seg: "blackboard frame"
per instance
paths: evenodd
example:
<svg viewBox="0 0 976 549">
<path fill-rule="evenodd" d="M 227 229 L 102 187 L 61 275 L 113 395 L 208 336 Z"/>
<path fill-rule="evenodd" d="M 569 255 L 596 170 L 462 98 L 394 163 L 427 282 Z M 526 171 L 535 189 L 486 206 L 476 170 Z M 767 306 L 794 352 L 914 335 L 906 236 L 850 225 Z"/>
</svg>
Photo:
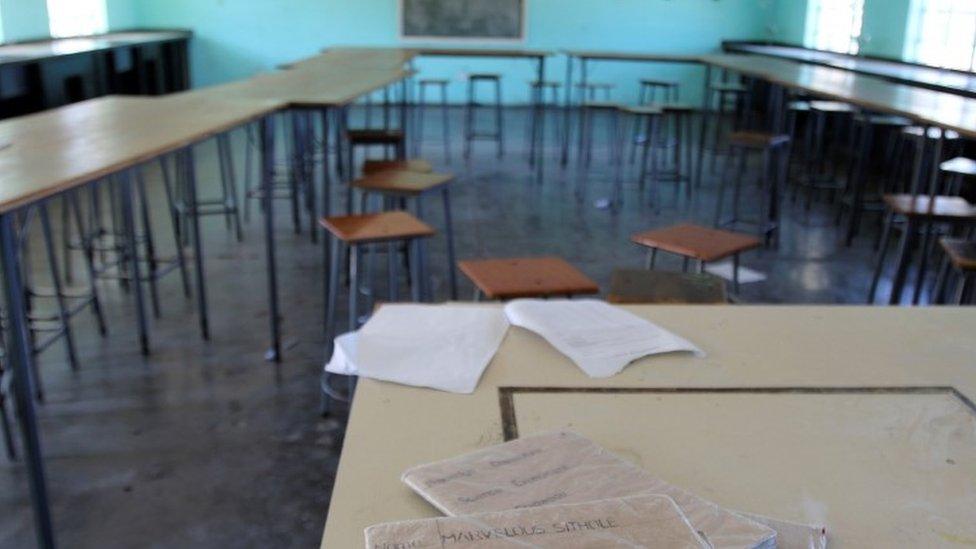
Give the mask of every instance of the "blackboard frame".
<svg viewBox="0 0 976 549">
<path fill-rule="evenodd" d="M 416 35 L 406 33 L 406 19 L 405 0 L 397 0 L 397 9 L 398 33 L 400 41 L 409 42 L 428 42 L 432 41 L 452 43 L 508 44 L 518 44 L 525 43 L 527 39 L 528 19 L 528 0 L 520 0 L 520 28 L 518 37 L 456 36 Z"/>
</svg>

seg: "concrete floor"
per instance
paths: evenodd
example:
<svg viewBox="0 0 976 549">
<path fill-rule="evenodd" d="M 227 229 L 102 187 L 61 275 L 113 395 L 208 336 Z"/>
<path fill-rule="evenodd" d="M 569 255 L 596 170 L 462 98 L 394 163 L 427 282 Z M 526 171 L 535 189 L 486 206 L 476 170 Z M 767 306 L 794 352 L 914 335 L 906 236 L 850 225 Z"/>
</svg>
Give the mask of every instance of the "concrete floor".
<svg viewBox="0 0 976 549">
<path fill-rule="evenodd" d="M 79 372 L 70 371 L 59 343 L 39 358 L 47 396 L 38 411 L 57 536 L 62 547 L 311 547 L 319 544 L 338 460 L 341 420 L 318 417 L 318 381 L 326 343 L 322 328 L 322 248 L 293 233 L 283 203 L 277 232 L 286 348 L 278 379 L 275 367 L 261 358 L 267 343 L 268 311 L 265 302 L 264 250 L 259 219 L 250 221 L 244 243 L 237 243 L 218 218 L 203 222 L 213 339 L 209 344 L 199 338 L 194 303 L 183 298 L 177 275 L 163 281 L 163 316 L 152 323 L 153 355 L 143 360 L 138 351 L 130 296 L 109 280 L 98 283 L 109 315 L 110 337 L 101 339 L 87 313 L 74 319 L 81 366 Z M 598 144 L 589 173 L 559 169 L 554 139 L 548 142 L 543 179 L 535 180 L 524 157 L 524 110 L 508 112 L 508 156 L 498 161 L 491 144 L 479 143 L 470 163 L 460 162 L 460 136 L 453 143 L 454 163 L 444 165 L 436 114 L 428 121 L 423 156 L 460 175 L 453 194 L 459 258 L 553 254 L 567 258 L 606 288 L 614 267 L 641 267 L 644 254 L 627 240 L 632 232 L 686 220 L 711 223 L 717 178 L 710 175 L 693 203 L 675 199 L 672 183 L 661 183 L 662 210 L 659 214 L 640 193 L 631 167 L 624 176 L 623 208 L 616 213 L 598 206 L 610 192 L 612 178 L 603 141 Z M 874 223 L 851 249 L 840 244 L 830 205 L 820 202 L 809 214 L 785 201 L 781 247 L 745 255 L 742 264 L 767 274 L 767 281 L 742 287 L 742 301 L 756 303 L 862 303 L 870 281 Z M 30 547 L 34 541 L 23 465 L 0 458 L 0 547 Z M 446 299 L 444 242 L 439 238 L 432 247 L 431 264 L 438 298 Z M 214 145 L 197 147 L 201 173 L 214 174 Z M 159 238 L 167 235 L 158 193 L 154 199 Z M 462 278 L 462 297 L 471 296 L 472 287 Z M 440 210 L 431 206 L 432 221 L 440 227 Z M 665 260 L 661 267 L 679 267 L 678 260 Z M 154 180 L 159 171 L 152 165 L 146 173 Z M 459 117 L 452 121 L 457 136 Z"/>
</svg>

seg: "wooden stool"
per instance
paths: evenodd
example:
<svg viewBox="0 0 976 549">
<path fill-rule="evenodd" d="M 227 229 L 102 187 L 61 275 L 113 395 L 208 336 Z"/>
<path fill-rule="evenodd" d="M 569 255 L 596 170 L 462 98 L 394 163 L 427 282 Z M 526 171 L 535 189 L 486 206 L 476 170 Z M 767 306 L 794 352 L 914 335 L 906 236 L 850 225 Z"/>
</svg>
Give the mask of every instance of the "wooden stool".
<svg viewBox="0 0 976 549">
<path fill-rule="evenodd" d="M 442 121 L 442 133 L 444 157 L 446 162 L 450 163 L 450 135 L 448 95 L 448 87 L 451 81 L 447 79 L 422 79 L 418 81 L 419 93 L 419 108 L 417 112 L 416 139 L 414 143 L 414 155 L 419 156 L 421 152 L 420 148 L 424 137 L 424 124 L 428 107 L 426 99 L 426 88 L 434 88 L 439 90 L 440 96 L 440 109 Z"/>
<path fill-rule="evenodd" d="M 891 237 L 897 218 L 904 220 L 889 304 L 894 305 L 899 304 L 919 232 L 924 233 L 917 279 L 918 283 L 912 302 L 917 303 L 927 267 L 933 233 L 931 226 L 936 223 L 944 223 L 957 226 L 968 225 L 976 222 L 976 207 L 960 197 L 896 194 L 888 194 L 883 197 L 887 210 L 887 214 L 876 265 L 868 297 L 868 304 L 873 303 L 883 269 Z"/>
<path fill-rule="evenodd" d="M 331 256 L 326 262 L 329 267 L 329 275 L 326 287 L 326 330 L 330 342 L 334 335 L 335 312 L 339 290 L 339 274 L 343 256 L 342 249 L 344 245 L 350 249 L 349 274 L 349 331 L 359 328 L 359 265 L 363 246 L 386 244 L 388 248 L 389 280 L 389 302 L 398 301 L 399 278 L 396 257 L 396 245 L 405 243 L 412 246 L 411 261 L 412 300 L 419 303 L 422 299 L 422 263 L 424 259 L 421 241 L 434 235 L 436 230 L 405 211 L 370 214 L 321 218 L 320 223 L 332 236 Z"/>
<path fill-rule="evenodd" d="M 976 198 L 972 194 L 973 188 L 972 183 L 976 181 L 976 160 L 964 157 L 955 157 L 940 164 L 940 170 L 947 180 L 944 192 L 949 195 L 962 195 L 971 200 Z"/>
<path fill-rule="evenodd" d="M 388 156 L 391 149 L 395 151 L 393 159 L 402 161 L 406 159 L 406 143 L 403 130 L 394 129 L 359 129 L 346 131 L 346 141 L 348 145 L 346 152 L 347 156 L 346 163 L 350 182 L 356 179 L 354 171 L 355 161 L 355 148 L 366 148 L 374 146 L 382 146 L 387 156 L 386 160 L 391 160 Z M 354 204 L 352 186 L 346 188 L 347 205 L 346 213 L 351 215 L 354 211 Z"/>
<path fill-rule="evenodd" d="M 619 151 L 620 145 L 619 118 L 620 108 L 618 104 L 610 102 L 589 101 L 582 104 L 582 116 L 578 154 L 578 159 L 587 167 L 591 165 L 593 145 L 593 131 L 594 121 L 597 113 L 604 113 L 608 120 L 607 126 L 609 145 L 609 162 L 613 164 L 618 162 L 622 156 Z"/>
<path fill-rule="evenodd" d="M 973 283 L 976 279 L 976 242 L 964 239 L 942 238 L 939 243 L 955 270 L 960 274 L 961 278 L 957 287 L 955 303 L 959 305 L 971 302 L 974 285 Z M 943 285 L 940 280 L 939 286 Z"/>
<path fill-rule="evenodd" d="M 390 199 L 384 209 L 392 209 L 403 205 L 394 203 L 413 199 L 416 214 L 419 219 L 424 220 L 423 200 L 425 196 L 439 192 L 442 197 L 447 247 L 448 276 L 451 299 L 458 300 L 457 281 L 455 266 L 455 251 L 453 223 L 450 194 L 450 185 L 455 179 L 454 174 L 424 173 L 405 171 L 381 171 L 367 175 L 353 183 L 354 187 L 364 192 L 364 196 L 373 193 Z"/>
<path fill-rule="evenodd" d="M 504 145 L 503 141 L 504 129 L 502 101 L 501 75 L 490 73 L 477 73 L 468 75 L 468 87 L 467 92 L 468 98 L 465 115 L 465 146 L 464 155 L 466 159 L 470 157 L 472 142 L 480 139 L 496 141 L 497 145 L 497 155 L 500 159 L 504 154 Z M 476 110 L 481 107 L 490 106 L 477 101 L 477 83 L 483 83 L 493 84 L 494 96 L 494 103 L 490 105 L 493 109 L 495 118 L 495 127 L 494 132 L 479 132 L 476 128 Z"/>
<path fill-rule="evenodd" d="M 480 301 L 482 297 L 495 300 L 506 300 L 520 298 L 585 295 L 599 293 L 599 288 L 596 283 L 574 267 L 559 257 L 469 260 L 459 262 L 459 268 L 476 286 L 474 301 Z"/>
<path fill-rule="evenodd" d="M 546 139 L 546 120 L 551 111 L 558 110 L 560 106 L 559 95 L 561 84 L 555 81 L 541 81 L 536 80 L 529 82 L 531 102 L 538 111 L 531 118 L 527 139 L 530 144 L 529 157 L 530 162 L 535 162 L 537 146 L 544 146 Z M 556 141 L 560 143 L 561 131 L 558 115 L 553 124 L 553 128 Z M 547 90 L 550 92 L 548 98 L 546 94 Z"/>
<path fill-rule="evenodd" d="M 811 208 L 814 193 L 818 191 L 831 191 L 832 197 L 839 191 L 843 189 L 843 185 L 834 178 L 827 168 L 827 147 L 825 147 L 825 136 L 828 120 L 833 126 L 832 152 L 839 151 L 844 127 L 850 125 L 856 110 L 852 105 L 843 102 L 815 100 L 808 102 L 810 117 L 807 125 L 805 142 L 806 178 L 801 185 L 806 188 L 805 207 L 807 211 Z"/>
<path fill-rule="evenodd" d="M 709 274 L 695 273 L 680 273 L 640 270 L 618 270 L 613 271 L 611 282 L 611 288 L 606 301 L 617 304 L 728 304 L 725 281 L 720 278 Z"/>
<path fill-rule="evenodd" d="M 639 172 L 639 187 L 642 192 L 645 187 L 645 183 L 649 170 L 651 176 L 652 184 L 656 186 L 652 192 L 652 201 L 660 211 L 659 193 L 655 192 L 658 181 L 659 150 L 661 143 L 660 131 L 664 112 L 659 107 L 651 105 L 622 107 L 621 111 L 634 118 L 634 136 L 643 136 L 643 140 L 633 140 L 632 157 L 636 155 L 636 150 L 639 145 L 642 151 Z"/>
<path fill-rule="evenodd" d="M 611 102 L 611 95 L 616 84 L 601 82 L 580 82 L 576 84 L 576 88 L 579 94 L 580 103 L 597 100 L 597 92 L 602 92 L 604 101 Z"/>
<path fill-rule="evenodd" d="M 759 180 L 761 193 L 759 218 L 755 222 L 758 234 L 768 242 L 777 232 L 779 212 L 779 188 L 785 175 L 790 141 L 789 135 L 760 132 L 733 132 L 729 137 L 729 153 L 721 182 L 718 189 L 718 197 L 714 221 L 714 227 L 731 226 L 744 220 L 739 220 L 739 199 L 747 162 L 747 157 L 750 152 L 762 154 L 763 168 Z M 731 176 L 730 172 L 736 155 L 739 155 L 739 164 L 733 184 L 733 205 L 731 220 L 722 220 L 725 189 Z"/>
<path fill-rule="evenodd" d="M 365 176 L 385 171 L 404 171 L 420 173 L 429 173 L 433 172 L 433 167 L 428 161 L 420 159 L 412 159 L 410 160 L 365 160 L 362 166 L 362 174 Z"/>
<path fill-rule="evenodd" d="M 742 127 L 744 122 L 745 100 L 748 90 L 746 86 L 738 82 L 721 82 L 709 85 L 707 105 L 711 108 L 712 103 L 716 103 L 717 110 L 712 142 L 711 172 L 715 174 L 717 157 L 720 151 L 720 143 L 722 139 L 723 128 L 726 124 L 727 114 L 733 114 L 733 120 L 728 124 L 730 132 Z"/>
<path fill-rule="evenodd" d="M 677 103 L 680 99 L 680 85 L 676 82 L 651 79 L 641 79 L 638 96 L 638 104 L 643 105 L 665 103 Z M 658 102 L 657 93 L 660 89 L 662 97 Z"/>
<path fill-rule="evenodd" d="M 657 254 L 659 250 L 684 257 L 683 271 L 687 273 L 691 259 L 698 261 L 698 272 L 703 273 L 707 263 L 718 261 L 729 257 L 733 257 L 733 286 L 736 293 L 739 289 L 739 257 L 741 253 L 761 246 L 761 241 L 753 236 L 740 233 L 708 228 L 690 224 L 683 224 L 636 234 L 631 237 L 632 242 L 649 248 L 646 265 L 648 270 L 654 269 Z"/>
<path fill-rule="evenodd" d="M 664 121 L 666 126 L 665 135 L 672 135 L 674 144 L 673 157 L 673 170 L 670 174 L 677 183 L 686 182 L 686 196 L 690 198 L 692 190 L 691 185 L 693 170 L 692 152 L 694 147 L 691 142 L 693 135 L 692 125 L 696 109 L 690 105 L 675 103 L 667 103 L 660 106 L 664 114 Z M 664 173 L 663 177 L 669 177 L 669 173 Z M 682 173 L 686 168 L 687 174 Z"/>
</svg>

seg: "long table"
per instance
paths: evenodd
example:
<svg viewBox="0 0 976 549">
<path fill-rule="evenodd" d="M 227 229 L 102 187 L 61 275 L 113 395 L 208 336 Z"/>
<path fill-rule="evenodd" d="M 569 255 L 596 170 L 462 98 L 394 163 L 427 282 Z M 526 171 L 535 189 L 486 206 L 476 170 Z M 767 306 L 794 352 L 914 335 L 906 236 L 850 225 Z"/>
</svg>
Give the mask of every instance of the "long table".
<svg viewBox="0 0 976 549">
<path fill-rule="evenodd" d="M 787 45 L 762 44 L 743 42 L 725 42 L 723 46 L 726 52 L 751 54 L 837 68 L 885 79 L 893 82 L 927 88 L 976 98 L 976 74 L 910 63 L 851 55 Z"/>
<path fill-rule="evenodd" d="M 440 514 L 399 480 L 406 468 L 448 458 L 531 433 L 559 429 L 575 430 L 659 477 L 730 508 L 795 521 L 826 524 L 831 547 L 934 547 L 976 538 L 976 375 L 974 371 L 976 310 L 961 308 L 902 309 L 857 307 L 639 306 L 626 308 L 691 340 L 708 353 L 707 359 L 678 354 L 642 359 L 610 379 L 591 379 L 537 335 L 512 327 L 473 395 L 461 395 L 362 379 L 354 399 L 321 547 L 362 547 L 364 528 L 377 523 L 433 517 Z"/>
<path fill-rule="evenodd" d="M 269 280 L 268 293 L 272 310 L 271 335 L 273 359 L 280 360 L 280 336 L 273 233 L 274 225 L 271 187 L 274 173 L 275 139 L 273 115 L 291 108 L 326 108 L 347 104 L 362 94 L 403 79 L 409 73 L 397 67 L 356 69 L 340 64 L 349 59 L 340 56 L 329 61 L 311 61 L 307 67 L 264 75 L 239 83 L 158 98 L 110 97 L 92 100 L 27 117 L 0 122 L 0 253 L 2 261 L 4 302 L 8 310 L 9 335 L 6 351 L 13 377 L 14 395 L 26 456 L 38 543 L 42 548 L 54 547 L 55 542 L 48 500 L 42 453 L 30 383 L 31 355 L 20 263 L 19 240 L 15 232 L 15 217 L 24 209 L 112 174 L 122 174 L 121 185 L 122 222 L 128 234 L 134 234 L 130 170 L 161 156 L 183 151 L 192 162 L 192 144 L 260 120 L 262 178 Z M 200 325 L 205 338 L 209 336 L 204 272 L 198 218 L 192 215 Z M 145 353 L 150 351 L 149 337 L 141 287 L 133 285 L 140 343 Z M 128 239 L 130 267 L 134 280 L 140 280 L 140 267 L 132 238 Z M 188 178 L 191 209 L 197 200 L 195 178 Z"/>
</svg>

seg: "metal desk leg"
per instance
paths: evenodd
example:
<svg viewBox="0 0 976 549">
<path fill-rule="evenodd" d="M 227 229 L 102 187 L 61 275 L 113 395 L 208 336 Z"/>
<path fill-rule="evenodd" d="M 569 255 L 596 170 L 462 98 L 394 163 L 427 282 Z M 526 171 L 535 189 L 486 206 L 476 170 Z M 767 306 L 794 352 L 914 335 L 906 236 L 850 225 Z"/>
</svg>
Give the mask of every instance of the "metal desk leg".
<svg viewBox="0 0 976 549">
<path fill-rule="evenodd" d="M 281 344 L 277 278 L 274 232 L 274 204 L 273 195 L 275 131 L 273 115 L 268 115 L 261 122 L 261 151 L 262 179 L 265 221 L 266 262 L 268 273 L 268 289 L 271 347 L 265 354 L 265 359 L 276 362 L 281 362 Z"/>
<path fill-rule="evenodd" d="M 120 176 L 122 180 L 119 186 L 121 197 L 122 222 L 124 227 L 126 249 L 130 270 L 131 286 L 135 299 L 138 329 L 142 354 L 146 357 L 149 353 L 149 345 L 147 321 L 141 281 L 142 281 L 141 268 L 138 253 L 135 224 L 133 216 L 133 196 L 132 191 L 133 179 L 130 172 L 123 172 Z"/>
<path fill-rule="evenodd" d="M 9 318 L 8 358 L 13 374 L 13 385 L 17 411 L 17 416 L 26 456 L 26 462 L 30 483 L 30 491 L 38 546 L 45 549 L 56 547 L 48 501 L 44 467 L 32 392 L 30 385 L 31 354 L 25 315 L 24 291 L 20 273 L 13 212 L 0 216 L 0 249 L 2 253 L 3 283 Z"/>
<path fill-rule="evenodd" d="M 202 338 L 206 341 L 210 340 L 208 309 L 206 291 L 203 252 L 202 235 L 200 227 L 200 216 L 196 176 L 196 169 L 193 150 L 191 145 L 184 152 L 187 164 L 187 187 L 189 206 L 191 212 L 190 221 L 192 225 L 194 256 L 194 266 L 197 289 L 196 294 L 200 319 L 200 326 Z"/>
<path fill-rule="evenodd" d="M 580 118 L 578 142 L 578 154 L 582 158 L 587 139 L 584 120 L 586 116 L 583 111 L 584 111 L 583 104 L 585 100 L 587 80 L 587 62 L 586 58 L 581 58 L 581 77 L 580 92 L 581 96 L 580 105 Z M 570 84 L 570 90 L 572 87 L 570 82 Z"/>
<path fill-rule="evenodd" d="M 541 120 L 544 115 L 542 108 L 544 89 L 543 83 L 545 79 L 545 57 L 541 55 L 538 59 L 537 76 L 537 81 L 540 87 L 537 95 L 533 94 L 532 117 L 532 127 L 530 149 L 530 166 L 534 166 L 540 159 L 536 156 L 541 156 L 540 152 L 539 133 L 541 126 Z"/>
<path fill-rule="evenodd" d="M 445 186 L 442 192 L 446 230 L 448 263 L 448 270 L 451 299 L 457 302 L 458 296 L 455 249 L 453 222 L 449 188 Z"/>
<path fill-rule="evenodd" d="M 906 221 L 900 242 L 895 274 L 893 280 L 891 294 L 889 300 L 889 305 L 899 305 L 910 265 L 917 233 L 918 225 L 914 216 L 909 216 Z"/>
<path fill-rule="evenodd" d="M 702 182 L 704 162 L 704 155 L 708 124 L 710 116 L 709 91 L 709 87 L 712 69 L 711 65 L 706 64 L 703 91 L 702 108 L 700 125 L 698 155 L 697 168 L 694 184 L 695 188 L 700 188 Z"/>
<path fill-rule="evenodd" d="M 568 155 L 570 140 L 571 117 L 572 103 L 572 86 L 573 56 L 567 56 L 567 63 L 565 87 L 565 92 L 564 111 L 563 116 L 564 120 L 562 140 L 561 164 L 564 168 L 568 162 Z"/>
</svg>

